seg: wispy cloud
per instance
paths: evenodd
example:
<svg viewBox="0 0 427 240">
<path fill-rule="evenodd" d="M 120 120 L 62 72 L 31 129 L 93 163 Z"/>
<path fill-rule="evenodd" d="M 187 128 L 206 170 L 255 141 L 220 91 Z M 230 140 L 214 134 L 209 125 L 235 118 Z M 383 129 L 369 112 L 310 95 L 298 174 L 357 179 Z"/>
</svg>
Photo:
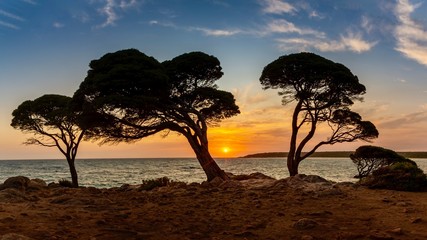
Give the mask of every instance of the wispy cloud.
<svg viewBox="0 0 427 240">
<path fill-rule="evenodd" d="M 407 57 L 414 60 L 423 65 L 427 65 L 427 31 L 423 25 L 415 21 L 411 18 L 411 14 L 421 5 L 420 3 L 416 4 L 411 4 L 410 0 L 398 0 L 394 11 L 396 16 L 399 23 L 396 27 L 394 33 L 397 43 L 396 50 L 400 52 Z"/>
<path fill-rule="evenodd" d="M 390 120 L 382 123 L 380 125 L 381 128 L 401 128 L 407 126 L 415 126 L 419 123 L 427 123 L 427 111 L 422 111 L 418 112 L 412 113 Z"/>
<path fill-rule="evenodd" d="M 65 25 L 62 23 L 58 22 L 54 22 L 53 25 L 53 27 L 57 28 L 60 29 L 58 28 L 63 28 Z"/>
<path fill-rule="evenodd" d="M 20 28 L 19 26 L 12 22 L 24 22 L 25 20 L 25 19 L 19 16 L 1 9 L 0 10 L 0 16 L 2 16 L 6 18 L 8 20 L 0 20 L 0 26 L 1 26 L 12 29 L 19 30 Z"/>
<path fill-rule="evenodd" d="M 260 0 L 260 2 L 263 6 L 263 7 L 262 11 L 265 13 L 274 14 L 293 13 L 297 11 L 297 9 L 292 5 L 282 0 Z"/>
<path fill-rule="evenodd" d="M 117 12 L 121 11 L 125 11 L 128 9 L 133 9 L 141 3 L 141 0 L 140 1 L 134 0 L 101 0 L 104 4 L 104 6 L 98 9 L 98 10 L 101 14 L 106 16 L 106 20 L 101 24 L 97 26 L 101 28 L 102 28 L 115 25 L 117 20 L 120 19 L 119 13 Z"/>
<path fill-rule="evenodd" d="M 309 18 L 322 19 L 323 19 L 326 17 L 322 14 L 321 14 L 315 10 L 311 10 L 313 11 L 309 12 Z"/>
<path fill-rule="evenodd" d="M 359 53 L 368 51 L 378 43 L 377 41 L 371 42 L 364 40 L 361 33 L 358 33 L 348 32 L 346 36 L 342 35 L 341 38 L 341 42 L 348 50 Z"/>
<path fill-rule="evenodd" d="M 120 3 L 119 7 L 122 9 L 126 9 L 134 7 L 138 5 L 138 1 L 136 0 L 131 0 L 125 1 L 127 0 L 121 0 Z"/>
<path fill-rule="evenodd" d="M 107 18 L 103 24 L 102 24 L 98 26 L 102 28 L 104 27 L 111 26 L 115 25 L 115 21 L 118 19 L 118 15 L 116 13 L 114 9 L 116 6 L 116 4 L 114 0 L 106 0 L 106 3 L 104 7 L 98 10 L 100 13 L 107 16 Z"/>
<path fill-rule="evenodd" d="M 150 26 L 151 25 L 159 25 L 159 26 L 171 28 L 180 30 L 184 30 L 189 32 L 196 31 L 201 32 L 205 35 L 208 36 L 221 37 L 225 37 L 232 36 L 237 34 L 242 33 L 242 30 L 237 29 L 233 30 L 227 29 L 215 29 L 200 27 L 196 27 L 192 26 L 182 27 L 178 26 L 171 22 L 163 22 L 156 20 L 153 20 L 149 21 Z"/>
<path fill-rule="evenodd" d="M 277 20 L 273 20 L 272 22 L 268 23 L 266 28 L 267 33 L 296 33 L 300 35 L 314 35 L 317 37 L 321 38 L 325 37 L 325 33 L 314 30 L 310 28 L 304 28 L 298 27 L 294 24 L 283 19 L 279 19 Z"/>
<path fill-rule="evenodd" d="M 302 51 L 307 50 L 314 49 L 325 52 L 349 51 L 359 53 L 365 52 L 371 50 L 377 43 L 377 41 L 370 42 L 370 41 L 364 39 L 360 31 L 347 30 L 346 34 L 341 34 L 338 39 L 332 39 L 328 38 L 326 32 L 316 30 L 311 28 L 298 26 L 294 23 L 284 19 L 276 19 L 269 22 L 264 29 L 264 31 L 259 32 L 262 37 L 273 33 L 284 35 L 277 38 L 276 39 L 279 44 L 279 48 L 284 51 L 294 50 L 298 50 Z M 289 13 L 293 15 L 293 13 L 301 11 L 307 12 L 309 20 L 315 18 L 319 20 L 326 18 L 323 14 L 320 14 L 317 10 L 312 8 L 309 3 L 303 2 L 293 5 L 283 0 L 260 0 L 261 4 L 263 4 L 262 12 L 266 13 L 275 14 Z M 366 17 L 362 17 L 361 27 L 368 33 L 373 29 L 370 19 Z M 300 36 L 295 36 L 296 34 Z"/>
<path fill-rule="evenodd" d="M 1 26 L 17 30 L 21 29 L 19 27 L 13 24 L 5 22 L 0 20 L 0 26 Z"/>
<path fill-rule="evenodd" d="M 16 15 L 5 11 L 1 9 L 0 10 L 0 15 L 3 16 L 4 16 L 11 19 L 23 22 L 24 21 L 26 21 L 21 17 Z"/>
<path fill-rule="evenodd" d="M 204 34 L 208 36 L 223 37 L 232 36 L 241 33 L 241 30 L 234 30 L 220 29 L 216 29 L 202 28 L 196 27 L 194 28 L 188 28 L 189 31 L 195 30 L 196 31 L 200 31 L 204 33 Z"/>
<path fill-rule="evenodd" d="M 328 52 L 349 51 L 353 52 L 360 53 L 368 51 L 378 43 L 376 42 L 369 42 L 363 39 L 360 33 L 347 32 L 347 35 L 341 35 L 339 40 L 332 40 L 327 38 L 323 39 L 319 38 L 282 38 L 277 40 L 279 43 L 279 48 L 284 51 L 293 50 L 308 51 L 306 50 L 315 49 L 324 52 Z"/>
<path fill-rule="evenodd" d="M 374 28 L 374 25 L 369 17 L 365 16 L 362 16 L 361 22 L 361 26 L 367 33 L 371 33 Z"/>
</svg>

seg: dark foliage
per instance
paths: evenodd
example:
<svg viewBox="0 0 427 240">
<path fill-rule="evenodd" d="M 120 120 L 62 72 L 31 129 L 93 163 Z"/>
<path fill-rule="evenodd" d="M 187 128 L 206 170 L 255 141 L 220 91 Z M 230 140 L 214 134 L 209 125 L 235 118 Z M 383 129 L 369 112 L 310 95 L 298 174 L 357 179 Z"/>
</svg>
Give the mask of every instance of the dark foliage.
<svg viewBox="0 0 427 240">
<path fill-rule="evenodd" d="M 151 191 L 152 190 L 159 187 L 162 187 L 170 185 L 170 184 L 174 182 L 167 177 L 163 177 L 161 178 L 145 180 L 142 180 L 142 183 L 140 187 L 141 190 Z"/>
<path fill-rule="evenodd" d="M 75 187 L 72 182 L 66 179 L 62 179 L 60 180 L 59 181 L 59 185 L 63 187 L 70 188 L 71 188 Z"/>
<path fill-rule="evenodd" d="M 392 164 L 387 166 L 381 167 L 373 172 L 373 174 L 361 180 L 361 184 L 376 189 L 386 189 L 402 191 L 427 191 L 427 178 L 423 171 L 417 167 L 417 165 L 410 161 L 404 161 L 402 162 L 396 162 Z"/>
</svg>

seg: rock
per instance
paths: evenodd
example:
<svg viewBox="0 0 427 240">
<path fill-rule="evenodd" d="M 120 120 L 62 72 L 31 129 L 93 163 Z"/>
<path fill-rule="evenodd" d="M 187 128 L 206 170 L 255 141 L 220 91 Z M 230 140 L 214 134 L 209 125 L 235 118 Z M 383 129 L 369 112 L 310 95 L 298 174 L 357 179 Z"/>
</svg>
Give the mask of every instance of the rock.
<svg viewBox="0 0 427 240">
<path fill-rule="evenodd" d="M 47 185 L 45 181 L 41 179 L 31 179 L 28 183 L 27 189 L 30 190 L 31 190 L 35 191 L 47 188 Z"/>
<path fill-rule="evenodd" d="M 297 221 L 297 222 L 293 224 L 293 228 L 297 229 L 298 230 L 306 230 L 314 228 L 318 225 L 320 225 L 317 222 L 311 219 L 304 218 Z"/>
<path fill-rule="evenodd" d="M 0 238 L 0 240 L 31 240 L 33 239 L 26 236 L 14 233 L 7 233 L 9 234 L 2 235 Z"/>
<path fill-rule="evenodd" d="M 1 185 L 0 186 L 0 190 L 11 188 L 14 188 L 19 190 L 24 191 L 26 190 L 30 181 L 30 179 L 26 177 L 22 176 L 18 176 L 14 177 L 11 177 L 5 180 L 3 184 Z"/>
</svg>

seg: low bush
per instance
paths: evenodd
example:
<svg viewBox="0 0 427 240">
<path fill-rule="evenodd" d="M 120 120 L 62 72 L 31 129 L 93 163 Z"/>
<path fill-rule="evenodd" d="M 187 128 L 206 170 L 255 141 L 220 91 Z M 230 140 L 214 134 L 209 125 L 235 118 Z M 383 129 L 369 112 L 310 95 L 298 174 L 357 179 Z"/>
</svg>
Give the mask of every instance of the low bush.
<svg viewBox="0 0 427 240">
<path fill-rule="evenodd" d="M 74 187 L 72 182 L 66 179 L 63 179 L 59 180 L 59 185 L 63 187 L 72 188 Z"/>
<path fill-rule="evenodd" d="M 396 153 L 395 151 L 375 146 L 361 146 L 352 154 L 350 156 L 351 159 L 356 166 L 357 167 L 358 175 L 355 176 L 355 178 L 361 178 L 366 177 L 371 174 L 375 171 L 382 167 L 392 164 L 396 162 L 403 162 L 408 161 L 414 162 Z"/>
<path fill-rule="evenodd" d="M 413 161 L 409 160 L 409 161 L 396 162 L 388 166 L 381 167 L 373 172 L 371 175 L 361 180 L 360 184 L 376 189 L 386 189 L 402 191 L 427 191 L 427 177 L 423 172 Z"/>
<path fill-rule="evenodd" d="M 142 180 L 142 183 L 139 189 L 149 191 L 159 187 L 162 187 L 170 185 L 170 184 L 174 182 L 167 177 L 163 177 L 161 178 L 145 180 Z"/>
</svg>

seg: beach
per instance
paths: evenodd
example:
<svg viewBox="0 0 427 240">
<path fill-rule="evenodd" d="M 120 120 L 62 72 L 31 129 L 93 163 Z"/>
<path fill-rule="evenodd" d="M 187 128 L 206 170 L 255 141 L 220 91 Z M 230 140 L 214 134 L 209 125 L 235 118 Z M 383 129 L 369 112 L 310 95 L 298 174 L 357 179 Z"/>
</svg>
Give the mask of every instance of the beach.
<svg viewBox="0 0 427 240">
<path fill-rule="evenodd" d="M 427 193 L 402 192 L 386 190 L 373 190 L 350 183 L 333 183 L 316 176 L 299 175 L 295 177 L 276 180 L 261 174 L 253 174 L 238 177 L 226 182 L 218 181 L 199 183 L 175 183 L 148 191 L 144 190 L 138 185 L 124 185 L 120 187 L 100 189 L 91 187 L 84 187 L 75 189 L 61 187 L 56 184 L 45 185 L 42 181 L 16 179 L 14 184 L 0 190 L 0 239 L 191 239 L 391 239 L 427 239 Z"/>
</svg>

